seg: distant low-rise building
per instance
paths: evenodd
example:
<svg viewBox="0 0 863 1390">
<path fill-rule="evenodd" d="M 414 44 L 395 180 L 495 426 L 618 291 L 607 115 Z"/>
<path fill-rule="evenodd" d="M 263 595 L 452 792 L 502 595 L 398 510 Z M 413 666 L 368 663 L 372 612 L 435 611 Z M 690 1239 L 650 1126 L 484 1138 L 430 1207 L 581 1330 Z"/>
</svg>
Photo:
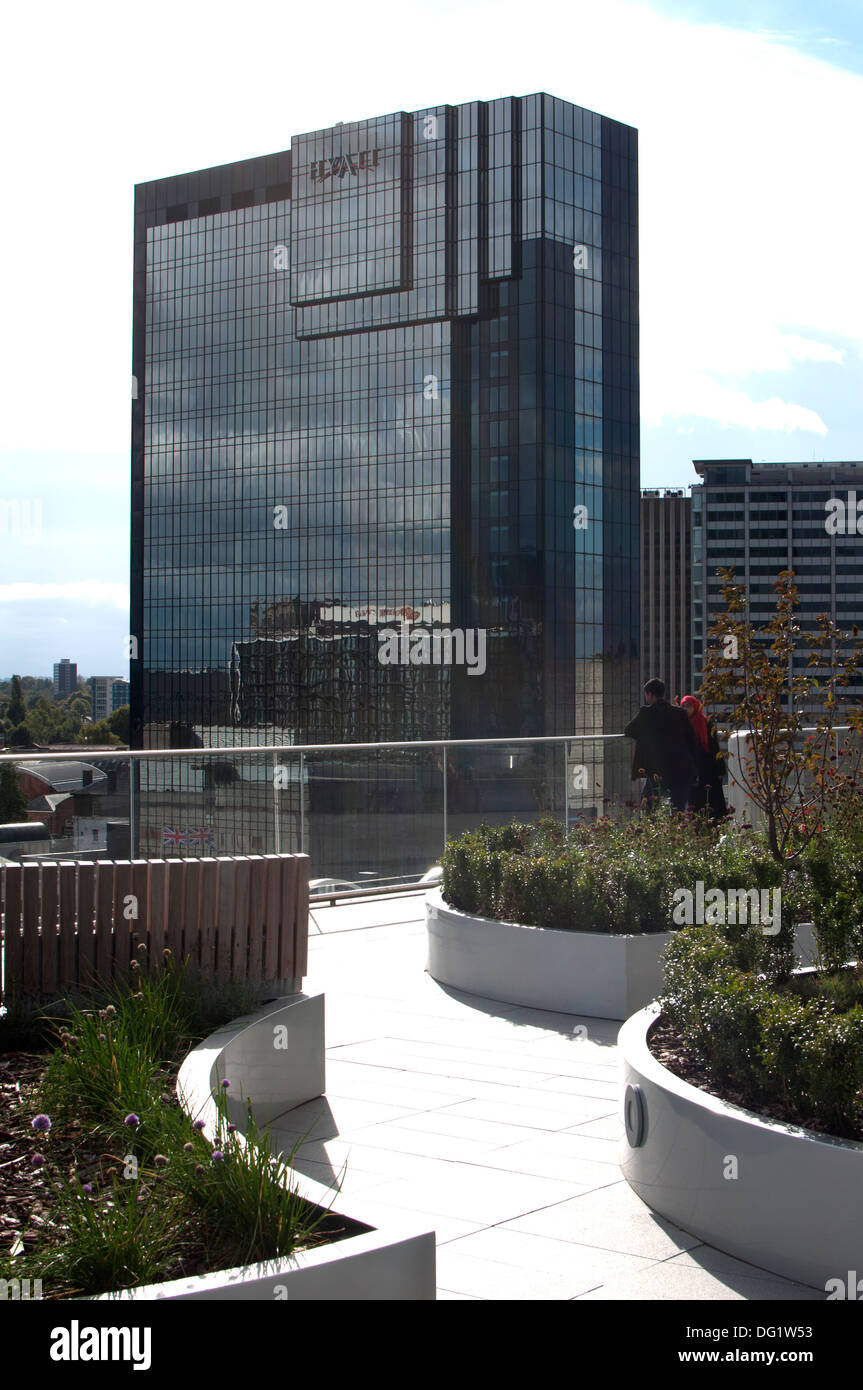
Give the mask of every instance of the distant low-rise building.
<svg viewBox="0 0 863 1390">
<path fill-rule="evenodd" d="M 28 821 L 44 823 L 53 839 L 72 835 L 72 829 L 74 813 L 74 797 L 70 792 L 43 794 L 31 800 L 28 804 L 26 813 Z"/>
<path fill-rule="evenodd" d="M 124 823 L 128 834 L 129 810 L 129 764 L 114 759 L 106 760 L 103 767 L 87 762 L 51 762 L 37 759 L 21 761 L 15 765 L 19 785 L 28 799 L 27 818 L 32 824 L 41 821 L 53 841 L 67 841 L 70 849 L 90 851 L 100 849 L 106 852 L 110 847 L 109 826 L 120 832 Z"/>
</svg>

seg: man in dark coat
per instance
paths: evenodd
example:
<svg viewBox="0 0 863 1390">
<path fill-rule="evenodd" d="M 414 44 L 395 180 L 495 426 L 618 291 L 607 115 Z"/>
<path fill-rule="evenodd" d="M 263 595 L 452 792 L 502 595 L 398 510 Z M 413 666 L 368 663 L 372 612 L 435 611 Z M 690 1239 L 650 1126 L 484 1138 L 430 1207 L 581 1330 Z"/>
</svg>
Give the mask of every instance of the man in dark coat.
<svg viewBox="0 0 863 1390">
<path fill-rule="evenodd" d="M 669 704 L 665 698 L 665 684 L 654 678 L 646 683 L 644 690 L 645 703 L 624 731 L 625 736 L 635 740 L 632 769 L 633 778 L 644 777 L 643 796 L 651 807 L 661 792 L 668 795 L 677 810 L 685 811 L 692 801 L 699 766 L 698 747 L 689 717 L 682 709 Z"/>
</svg>

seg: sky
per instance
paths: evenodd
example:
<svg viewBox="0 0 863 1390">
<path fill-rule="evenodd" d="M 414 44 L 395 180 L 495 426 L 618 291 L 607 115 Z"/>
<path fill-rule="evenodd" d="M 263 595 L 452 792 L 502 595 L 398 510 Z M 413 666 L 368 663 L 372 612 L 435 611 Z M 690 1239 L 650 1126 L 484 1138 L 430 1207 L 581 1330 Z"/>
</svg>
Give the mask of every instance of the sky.
<svg viewBox="0 0 863 1390">
<path fill-rule="evenodd" d="M 787 462 L 863 458 L 859 411 L 863 393 L 863 184 L 859 146 L 863 100 L 863 5 L 857 0 L 656 1 L 535 0 L 528 10 L 511 0 L 391 0 L 361 8 L 335 0 L 327 7 L 151 0 L 147 7 L 49 1 L 37 7 L 15 6 L 4 17 L 6 65 L 0 101 L 4 133 L 5 216 L 0 221 L 0 255 L 6 272 L 0 350 L 0 495 L 0 528 L 0 674 L 48 675 L 61 656 L 77 661 L 80 674 L 127 675 L 133 189 L 138 182 L 284 149 L 298 133 L 398 110 L 545 91 L 634 126 L 639 130 L 641 318 L 642 486 L 686 486 L 696 481 L 692 458 L 739 457 Z"/>
</svg>

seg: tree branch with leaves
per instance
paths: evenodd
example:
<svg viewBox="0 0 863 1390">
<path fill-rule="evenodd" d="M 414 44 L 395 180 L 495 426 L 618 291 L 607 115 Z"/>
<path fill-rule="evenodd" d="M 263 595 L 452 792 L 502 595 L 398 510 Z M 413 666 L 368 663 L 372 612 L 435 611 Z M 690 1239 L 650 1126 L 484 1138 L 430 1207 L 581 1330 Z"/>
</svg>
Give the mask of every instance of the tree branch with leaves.
<svg viewBox="0 0 863 1390">
<path fill-rule="evenodd" d="M 819 830 L 825 814 L 853 801 L 859 814 L 863 744 L 863 706 L 857 701 L 842 705 L 841 695 L 861 680 L 863 649 L 857 626 L 846 634 L 825 614 L 819 614 L 813 631 L 803 632 L 796 616 L 799 600 L 793 571 L 783 571 L 774 583 L 777 611 L 766 625 L 755 628 L 750 619 L 750 605 L 745 586 L 735 582 L 733 569 L 718 570 L 726 610 L 709 629 L 699 696 L 726 733 L 740 733 L 746 746 L 737 778 L 753 805 L 762 813 L 772 856 L 781 863 L 796 859 Z M 805 652 L 809 652 L 805 670 L 798 669 Z M 841 746 L 837 730 L 847 725 Z"/>
</svg>

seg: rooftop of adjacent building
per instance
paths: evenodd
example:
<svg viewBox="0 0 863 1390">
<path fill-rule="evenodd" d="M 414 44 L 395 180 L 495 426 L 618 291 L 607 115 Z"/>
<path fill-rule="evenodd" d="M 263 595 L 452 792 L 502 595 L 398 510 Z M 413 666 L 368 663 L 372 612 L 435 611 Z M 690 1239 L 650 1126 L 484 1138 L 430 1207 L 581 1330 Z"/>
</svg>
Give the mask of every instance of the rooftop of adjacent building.
<svg viewBox="0 0 863 1390">
<path fill-rule="evenodd" d="M 832 481 L 844 472 L 858 481 L 863 474 L 863 461 L 772 461 L 745 459 L 701 459 L 692 461 L 695 469 L 707 485 L 717 483 L 742 486 L 761 483 L 775 484 L 783 474 L 786 482 L 804 481 L 811 482 L 822 476 L 825 482 Z M 730 477 L 724 476 L 729 469 L 736 476 Z M 694 488 L 700 488 L 703 484 L 693 484 Z M 722 469 L 722 477 L 716 471 Z"/>
</svg>

